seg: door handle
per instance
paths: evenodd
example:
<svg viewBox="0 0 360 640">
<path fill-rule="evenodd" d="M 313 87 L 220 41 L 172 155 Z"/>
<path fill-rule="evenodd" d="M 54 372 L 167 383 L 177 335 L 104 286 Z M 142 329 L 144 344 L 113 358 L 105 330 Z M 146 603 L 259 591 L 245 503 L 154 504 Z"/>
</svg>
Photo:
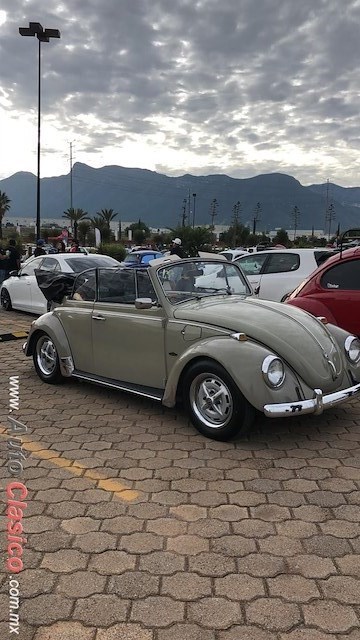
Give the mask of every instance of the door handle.
<svg viewBox="0 0 360 640">
<path fill-rule="evenodd" d="M 94 320 L 100 321 L 104 321 L 107 319 L 104 316 L 100 315 L 97 316 L 93 315 L 92 318 Z"/>
</svg>

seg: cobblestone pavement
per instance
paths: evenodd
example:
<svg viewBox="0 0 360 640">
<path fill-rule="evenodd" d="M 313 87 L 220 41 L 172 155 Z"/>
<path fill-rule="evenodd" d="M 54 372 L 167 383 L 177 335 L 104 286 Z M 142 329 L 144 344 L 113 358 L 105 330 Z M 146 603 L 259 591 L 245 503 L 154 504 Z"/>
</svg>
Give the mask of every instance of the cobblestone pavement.
<svg viewBox="0 0 360 640">
<path fill-rule="evenodd" d="M 286 421 L 259 420 L 250 439 L 228 443 L 213 442 L 197 434 L 181 411 L 166 410 L 158 404 L 73 381 L 54 387 L 39 382 L 30 360 L 22 357 L 21 340 L 0 344 L 2 479 L 3 490 L 9 482 L 4 450 L 8 426 L 9 374 L 20 375 L 20 408 L 15 415 L 29 427 L 23 444 L 28 454 L 22 478 L 29 492 L 24 518 L 27 541 L 24 550 L 24 570 L 17 575 L 20 593 L 20 639 L 25 640 L 297 640 L 360 639 L 360 576 L 360 402 L 354 401 L 320 416 Z M 9 637 L 9 576 L 2 570 L 0 601 L 0 637 Z M 32 319 L 30 315 L 0 312 L 0 332 L 26 328 Z"/>
</svg>

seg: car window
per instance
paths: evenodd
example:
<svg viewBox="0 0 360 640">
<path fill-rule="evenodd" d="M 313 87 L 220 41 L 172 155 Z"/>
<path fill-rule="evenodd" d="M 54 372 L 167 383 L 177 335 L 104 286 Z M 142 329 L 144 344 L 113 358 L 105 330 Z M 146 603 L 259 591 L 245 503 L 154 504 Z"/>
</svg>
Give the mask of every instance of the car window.
<svg viewBox="0 0 360 640">
<path fill-rule="evenodd" d="M 147 270 L 136 270 L 137 297 L 142 298 L 151 298 L 153 301 L 157 299 L 157 297 L 149 276 Z"/>
<path fill-rule="evenodd" d="M 134 304 L 136 299 L 135 278 L 135 270 L 119 269 L 99 269 L 98 276 L 98 302 L 121 303 Z"/>
<path fill-rule="evenodd" d="M 259 274 L 269 254 L 261 254 L 255 253 L 248 256 L 240 258 L 239 260 L 236 260 L 237 264 L 239 265 L 246 275 L 255 275 Z"/>
<path fill-rule="evenodd" d="M 333 256 L 334 255 L 334 251 L 316 251 L 315 250 L 314 255 L 317 265 L 318 266 L 322 265 L 328 258 Z"/>
<path fill-rule="evenodd" d="M 91 269 L 95 267 L 114 267 L 119 264 L 116 260 L 108 256 L 102 255 L 95 255 L 89 256 L 83 255 L 80 257 L 74 258 L 70 257 L 66 257 L 65 260 L 66 264 L 70 267 L 70 269 L 76 273 L 80 273 L 83 271 Z"/>
<path fill-rule="evenodd" d="M 27 264 L 24 264 L 21 270 L 21 275 L 34 275 L 35 269 L 39 269 L 44 258 L 42 256 L 41 258 L 37 258 L 28 262 Z"/>
<path fill-rule="evenodd" d="M 96 270 L 92 269 L 80 274 L 75 280 L 72 295 L 72 299 L 82 301 L 95 301 L 96 283 Z"/>
<path fill-rule="evenodd" d="M 269 256 L 269 260 L 264 269 L 264 273 L 276 273 L 294 271 L 298 269 L 300 264 L 300 258 L 298 254 L 289 252 L 283 253 L 272 254 Z"/>
<path fill-rule="evenodd" d="M 149 264 L 150 260 L 151 260 L 163 257 L 163 254 L 161 253 L 154 253 L 152 254 L 147 254 L 142 256 L 141 259 L 141 264 Z"/>
<path fill-rule="evenodd" d="M 221 255 L 225 257 L 228 261 L 232 261 L 233 257 L 233 256 L 232 252 L 221 252 Z"/>
<path fill-rule="evenodd" d="M 322 276 L 320 281 L 322 288 L 327 289 L 353 290 L 360 291 L 360 259 L 357 260 L 351 260 L 344 262 L 342 262 L 328 269 Z"/>
<path fill-rule="evenodd" d="M 59 262 L 55 258 L 51 258 L 47 257 L 42 260 L 40 268 L 41 270 L 52 271 L 60 271 L 60 267 Z"/>
</svg>

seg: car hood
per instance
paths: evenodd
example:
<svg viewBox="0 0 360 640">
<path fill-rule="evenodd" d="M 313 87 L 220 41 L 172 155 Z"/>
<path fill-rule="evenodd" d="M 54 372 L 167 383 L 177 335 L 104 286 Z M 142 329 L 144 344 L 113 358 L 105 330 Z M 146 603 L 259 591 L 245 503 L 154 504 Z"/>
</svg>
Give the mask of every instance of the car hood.
<svg viewBox="0 0 360 640">
<path fill-rule="evenodd" d="M 328 392 L 338 387 L 342 380 L 343 375 L 342 358 L 337 344 L 325 326 L 314 317 L 299 309 L 284 304 L 253 298 L 234 297 L 225 299 L 203 298 L 202 300 L 187 302 L 176 308 L 173 315 L 176 319 L 221 327 L 233 332 L 243 332 L 250 338 L 264 345 L 285 360 L 304 381 L 312 388 L 319 387 Z"/>
</svg>

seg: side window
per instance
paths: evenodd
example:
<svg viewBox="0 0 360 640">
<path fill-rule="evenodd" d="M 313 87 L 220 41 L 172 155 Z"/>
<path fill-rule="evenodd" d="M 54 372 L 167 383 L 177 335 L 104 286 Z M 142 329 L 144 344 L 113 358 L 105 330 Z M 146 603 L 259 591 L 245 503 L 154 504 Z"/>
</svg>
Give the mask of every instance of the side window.
<svg viewBox="0 0 360 640">
<path fill-rule="evenodd" d="M 143 271 L 139 270 L 136 272 L 137 288 L 137 297 L 142 298 L 151 298 L 153 301 L 157 299 L 155 291 L 151 282 L 150 277 L 146 270 Z"/>
<path fill-rule="evenodd" d="M 356 260 L 350 260 L 346 262 L 342 262 L 327 270 L 323 275 L 320 282 L 322 288 L 329 290 L 333 289 L 344 290 L 351 290 L 360 291 L 360 259 Z"/>
<path fill-rule="evenodd" d="M 149 264 L 150 260 L 152 260 L 156 257 L 155 256 L 154 254 L 146 254 L 141 257 L 141 264 Z"/>
<path fill-rule="evenodd" d="M 298 254 L 289 252 L 291 253 L 282 253 L 274 254 L 270 255 L 269 260 L 266 266 L 264 273 L 278 273 L 285 272 L 294 271 L 298 269 L 300 264 L 300 259 Z"/>
<path fill-rule="evenodd" d="M 264 254 L 255 253 L 251 255 L 236 261 L 246 275 L 256 275 L 260 273 L 263 266 L 268 256 Z"/>
<path fill-rule="evenodd" d="M 93 269 L 82 273 L 78 275 L 75 281 L 72 294 L 72 299 L 82 301 L 88 301 L 92 302 L 95 300 L 96 284 L 96 271 L 97 270 Z"/>
<path fill-rule="evenodd" d="M 39 269 L 43 260 L 43 258 L 33 259 L 29 264 L 23 266 L 21 270 L 21 275 L 34 275 L 35 269 Z"/>
<path fill-rule="evenodd" d="M 99 291 L 98 302 L 121 303 L 134 304 L 136 296 L 135 283 L 135 269 L 99 269 Z"/>
<path fill-rule="evenodd" d="M 60 271 L 60 267 L 59 263 L 56 259 L 48 257 L 43 259 L 40 268 L 41 270 L 50 271 Z"/>
</svg>

